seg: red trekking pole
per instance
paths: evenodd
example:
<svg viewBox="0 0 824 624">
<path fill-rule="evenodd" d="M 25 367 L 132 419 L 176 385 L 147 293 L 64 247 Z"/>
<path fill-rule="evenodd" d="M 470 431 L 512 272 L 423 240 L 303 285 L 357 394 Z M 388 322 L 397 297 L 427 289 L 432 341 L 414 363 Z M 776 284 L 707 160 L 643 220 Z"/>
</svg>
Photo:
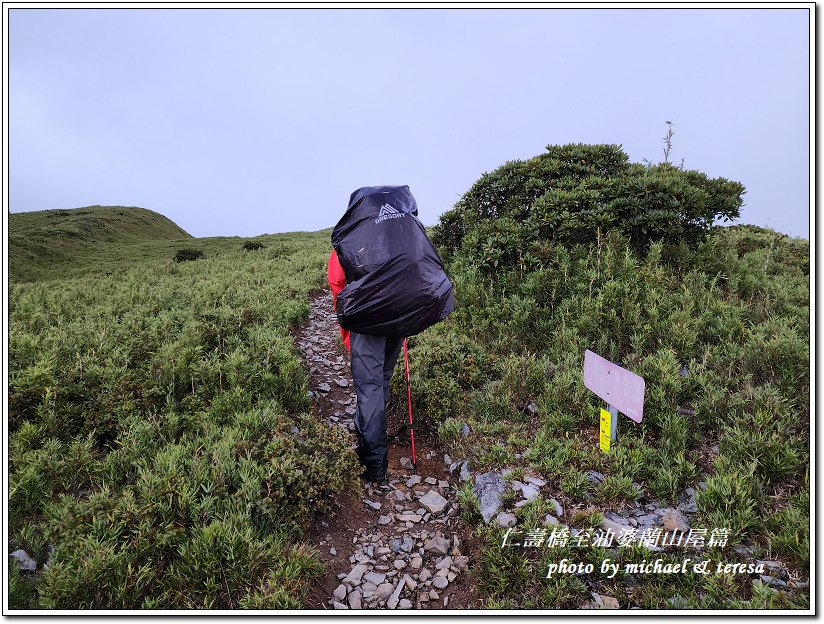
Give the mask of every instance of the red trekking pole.
<svg viewBox="0 0 824 624">
<path fill-rule="evenodd" d="M 411 391 L 409 373 L 408 354 L 407 341 L 405 337 L 404 342 L 404 357 L 405 365 L 408 400 L 408 407 L 412 452 L 413 474 L 417 474 L 415 446 L 414 439 L 413 418 L 412 414 Z"/>
</svg>

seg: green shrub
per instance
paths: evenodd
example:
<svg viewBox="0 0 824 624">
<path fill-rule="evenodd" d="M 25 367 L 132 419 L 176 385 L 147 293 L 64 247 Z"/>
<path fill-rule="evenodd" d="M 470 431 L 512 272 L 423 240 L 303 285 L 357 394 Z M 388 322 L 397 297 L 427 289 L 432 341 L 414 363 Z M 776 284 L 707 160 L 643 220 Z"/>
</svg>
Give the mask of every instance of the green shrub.
<svg viewBox="0 0 824 624">
<path fill-rule="evenodd" d="M 35 585 L 21 573 L 19 565 L 12 561 L 8 567 L 8 608 L 16 610 L 21 609 L 35 609 L 39 608 L 35 590 Z"/>
<path fill-rule="evenodd" d="M 456 439 L 461 435 L 462 429 L 462 424 L 459 420 L 452 418 L 448 418 L 438 426 L 438 436 L 446 443 L 447 443 Z"/>
<path fill-rule="evenodd" d="M 175 261 L 179 263 L 181 262 L 197 260 L 204 257 L 204 252 L 200 250 L 190 248 L 178 249 L 175 255 Z"/>
<path fill-rule="evenodd" d="M 639 494 L 635 487 L 631 478 L 626 476 L 618 476 L 612 475 L 607 477 L 597 485 L 595 492 L 596 500 L 614 503 L 629 500 L 634 500 L 639 498 Z"/>
<path fill-rule="evenodd" d="M 776 418 L 774 414 L 759 411 L 752 415 L 742 414 L 735 424 L 724 429 L 720 442 L 720 451 L 723 456 L 751 468 L 756 476 L 767 483 L 780 481 L 796 473 L 801 463 L 801 456 L 786 435 L 786 429 L 781 420 Z"/>
<path fill-rule="evenodd" d="M 504 532 L 494 523 L 478 529 L 477 538 L 484 547 L 481 551 L 481 558 L 477 576 L 477 587 L 479 594 L 490 600 L 514 599 L 520 602 L 523 598 L 523 589 L 535 578 L 531 562 L 524 554 L 524 549 L 516 547 L 501 547 Z"/>
<path fill-rule="evenodd" d="M 793 495 L 790 499 L 788 506 L 773 513 L 766 519 L 767 537 L 770 550 L 773 554 L 789 558 L 796 565 L 805 571 L 809 571 L 810 557 L 810 502 L 809 483 L 806 488 Z"/>
<path fill-rule="evenodd" d="M 696 498 L 700 515 L 708 527 L 729 528 L 730 544 L 740 543 L 747 534 L 761 527 L 760 509 L 762 502 L 762 485 L 753 473 L 753 468 L 738 465 L 738 461 L 733 460 L 717 463 L 716 468 L 717 472 L 706 480 L 706 489 L 699 492 Z"/>
<path fill-rule="evenodd" d="M 441 216 L 439 224 L 433 230 L 433 240 L 450 254 L 461 249 L 476 256 L 480 266 L 493 269 L 504 263 L 530 265 L 537 261 L 538 255 L 525 241 L 548 240 L 569 244 L 593 242 L 597 232 L 617 229 L 625 234 L 637 248 L 646 247 L 650 241 L 684 242 L 695 246 L 718 219 L 729 220 L 738 218 L 744 189 L 741 184 L 720 178 L 711 179 L 697 171 L 685 171 L 666 163 L 647 167 L 629 163 L 627 155 L 616 145 L 570 145 L 548 146 L 546 153 L 525 161 L 511 161 L 490 174 L 483 175 L 451 210 Z"/>
<path fill-rule="evenodd" d="M 655 459 L 644 465 L 644 471 L 648 485 L 659 498 L 675 503 L 678 499 L 678 495 L 691 483 L 698 473 L 696 465 L 686 459 L 683 451 L 672 454 L 657 449 L 653 455 Z"/>
<path fill-rule="evenodd" d="M 587 473 L 574 471 L 566 474 L 561 478 L 560 485 L 561 490 L 568 496 L 578 499 L 582 499 L 591 487 L 591 484 L 586 474 Z"/>
<path fill-rule="evenodd" d="M 473 524 L 481 519 L 479 504 L 478 498 L 474 492 L 472 479 L 463 482 L 458 490 L 457 494 L 460 514 L 463 519 Z"/>
</svg>

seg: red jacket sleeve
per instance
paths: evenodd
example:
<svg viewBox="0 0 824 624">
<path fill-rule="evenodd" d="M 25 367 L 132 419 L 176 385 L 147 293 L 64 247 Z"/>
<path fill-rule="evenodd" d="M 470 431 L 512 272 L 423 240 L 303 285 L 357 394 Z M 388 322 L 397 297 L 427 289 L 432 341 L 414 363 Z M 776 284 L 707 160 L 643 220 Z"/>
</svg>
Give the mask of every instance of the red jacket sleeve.
<svg viewBox="0 0 824 624">
<path fill-rule="evenodd" d="M 333 308 L 336 308 L 337 295 L 342 291 L 346 284 L 345 274 L 334 249 L 333 249 L 328 262 L 327 271 L 327 275 L 333 298 Z M 340 327 L 341 337 L 346 348 L 350 351 L 350 332 Z"/>
</svg>

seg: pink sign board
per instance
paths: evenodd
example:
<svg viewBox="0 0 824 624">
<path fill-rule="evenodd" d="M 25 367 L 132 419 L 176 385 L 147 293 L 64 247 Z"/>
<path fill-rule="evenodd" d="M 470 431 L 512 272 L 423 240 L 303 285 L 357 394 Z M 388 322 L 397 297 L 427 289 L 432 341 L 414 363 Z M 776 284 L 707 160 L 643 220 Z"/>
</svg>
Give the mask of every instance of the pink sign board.
<svg viewBox="0 0 824 624">
<path fill-rule="evenodd" d="M 645 387 L 645 382 L 643 378 L 613 363 L 586 349 L 584 357 L 584 385 L 599 397 L 636 422 L 640 423 L 643 417 L 643 410 Z"/>
</svg>

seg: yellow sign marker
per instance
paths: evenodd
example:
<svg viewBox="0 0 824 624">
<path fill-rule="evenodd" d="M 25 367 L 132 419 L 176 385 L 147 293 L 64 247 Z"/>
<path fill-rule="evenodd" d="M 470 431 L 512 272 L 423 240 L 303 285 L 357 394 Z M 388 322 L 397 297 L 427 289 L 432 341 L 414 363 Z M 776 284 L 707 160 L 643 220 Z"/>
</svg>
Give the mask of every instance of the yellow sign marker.
<svg viewBox="0 0 824 624">
<path fill-rule="evenodd" d="M 602 408 L 600 411 L 600 448 L 603 452 L 608 453 L 610 449 L 610 434 L 611 416 L 610 412 Z"/>
</svg>

